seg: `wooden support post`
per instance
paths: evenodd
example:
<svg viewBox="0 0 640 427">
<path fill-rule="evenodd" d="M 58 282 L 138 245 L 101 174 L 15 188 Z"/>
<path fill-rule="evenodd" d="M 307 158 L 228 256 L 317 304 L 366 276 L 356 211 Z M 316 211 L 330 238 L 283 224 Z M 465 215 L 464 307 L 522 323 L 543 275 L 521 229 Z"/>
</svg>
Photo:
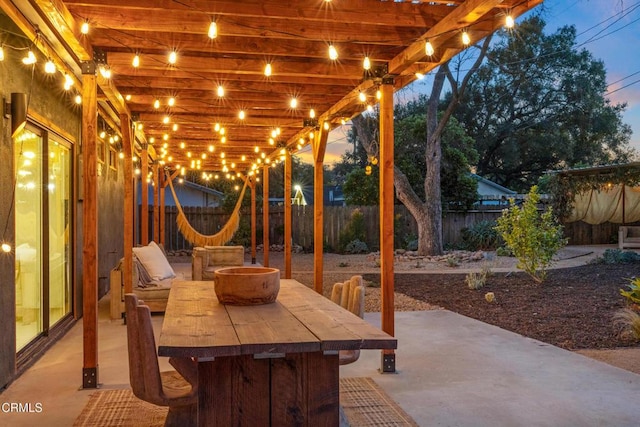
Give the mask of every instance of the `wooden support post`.
<svg viewBox="0 0 640 427">
<path fill-rule="evenodd" d="M 156 161 L 153 165 L 153 240 L 157 243 L 159 243 L 159 222 L 160 218 L 159 211 L 159 194 L 160 190 L 159 179 L 159 166 Z"/>
<path fill-rule="evenodd" d="M 321 125 L 320 131 L 316 133 L 313 143 L 314 173 L 314 277 L 313 281 L 314 285 L 314 290 L 323 295 L 323 261 L 324 239 L 323 228 L 324 222 L 323 218 L 324 204 L 323 163 L 329 131 L 329 123 L 326 122 Z"/>
<path fill-rule="evenodd" d="M 285 279 L 291 279 L 291 262 L 292 240 L 292 220 L 291 197 L 292 164 L 291 153 L 286 149 L 284 169 L 284 251 Z"/>
<path fill-rule="evenodd" d="M 165 208 L 166 182 L 166 178 L 165 174 L 162 169 L 159 174 L 159 184 L 158 188 L 160 199 L 159 203 L 160 207 L 159 217 L 159 241 L 166 250 L 165 239 Z"/>
<path fill-rule="evenodd" d="M 131 293 L 133 289 L 132 277 L 133 265 L 134 229 L 134 209 L 135 205 L 134 194 L 134 185 L 135 181 L 133 173 L 133 163 L 132 159 L 134 150 L 133 133 L 130 118 L 127 114 L 121 114 L 120 117 L 123 149 L 124 201 L 123 211 L 124 219 L 123 224 L 124 228 L 123 233 L 123 252 L 124 260 L 122 268 L 123 285 L 125 293 Z M 120 293 L 118 292 L 112 292 L 111 299 Z"/>
<path fill-rule="evenodd" d="M 269 174 L 270 166 L 265 164 L 263 167 L 263 265 L 268 268 L 269 264 L 269 248 L 270 244 L 269 237 Z"/>
<path fill-rule="evenodd" d="M 251 263 L 256 265 L 256 228 L 257 224 L 256 217 L 256 184 L 255 177 L 249 177 L 249 185 L 251 189 Z"/>
<path fill-rule="evenodd" d="M 95 62 L 83 63 L 82 90 L 82 123 L 84 190 L 83 209 L 83 247 L 82 251 L 83 281 L 83 388 L 97 388 L 98 384 L 98 251 L 98 213 L 97 168 L 98 164 L 97 149 L 97 82 L 95 72 Z"/>
<path fill-rule="evenodd" d="M 394 130 L 393 115 L 394 111 L 393 98 L 393 79 L 384 79 L 381 88 L 382 96 L 380 102 L 380 186 L 380 251 L 381 273 L 381 329 L 394 337 Z M 395 372 L 395 355 L 393 350 L 383 351 L 382 358 L 382 372 Z"/>
<path fill-rule="evenodd" d="M 142 245 L 147 245 L 149 242 L 148 228 L 149 230 L 149 223 L 148 194 L 148 167 L 149 159 L 148 155 L 147 144 L 143 142 L 141 153 L 141 171 L 140 180 L 141 202 L 140 225 L 140 240 Z"/>
</svg>

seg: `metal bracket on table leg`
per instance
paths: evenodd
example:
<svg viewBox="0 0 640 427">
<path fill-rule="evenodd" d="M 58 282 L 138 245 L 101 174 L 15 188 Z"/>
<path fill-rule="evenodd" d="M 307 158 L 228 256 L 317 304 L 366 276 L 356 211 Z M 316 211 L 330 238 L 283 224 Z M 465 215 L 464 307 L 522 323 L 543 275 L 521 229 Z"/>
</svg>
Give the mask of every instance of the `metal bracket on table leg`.
<svg viewBox="0 0 640 427">
<path fill-rule="evenodd" d="M 395 353 L 391 352 L 390 353 L 386 353 L 383 351 L 381 355 L 381 366 L 380 373 L 396 373 L 396 362 Z"/>
<path fill-rule="evenodd" d="M 283 358 L 287 355 L 284 353 L 271 353 L 266 352 L 262 353 L 258 353 L 253 355 L 254 359 L 264 359 L 279 358 Z"/>
<path fill-rule="evenodd" d="M 96 367 L 94 368 L 83 368 L 83 389 L 94 388 L 92 389 L 98 388 L 98 368 Z"/>
</svg>

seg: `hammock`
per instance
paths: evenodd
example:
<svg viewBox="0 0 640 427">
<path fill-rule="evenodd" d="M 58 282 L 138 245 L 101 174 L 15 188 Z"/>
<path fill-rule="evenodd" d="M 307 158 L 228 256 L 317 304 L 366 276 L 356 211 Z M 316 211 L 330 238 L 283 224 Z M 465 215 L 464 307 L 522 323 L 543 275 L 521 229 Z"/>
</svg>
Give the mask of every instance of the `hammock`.
<svg viewBox="0 0 640 427">
<path fill-rule="evenodd" d="M 171 178 L 167 172 L 167 177 L 178 211 L 178 215 L 176 219 L 177 225 L 184 238 L 195 246 L 221 246 L 229 242 L 237 230 L 240 223 L 240 209 L 248 181 L 248 179 L 246 179 L 243 187 L 233 211 L 228 221 L 219 232 L 213 235 L 204 235 L 195 230 L 188 221 L 179 202 L 172 183 Z"/>
</svg>

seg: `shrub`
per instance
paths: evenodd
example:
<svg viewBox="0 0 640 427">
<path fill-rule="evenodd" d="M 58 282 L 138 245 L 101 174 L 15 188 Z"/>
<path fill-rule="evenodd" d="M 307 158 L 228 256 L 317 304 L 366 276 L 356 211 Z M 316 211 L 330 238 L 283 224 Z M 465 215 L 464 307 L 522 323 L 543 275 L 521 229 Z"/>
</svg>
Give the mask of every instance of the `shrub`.
<svg viewBox="0 0 640 427">
<path fill-rule="evenodd" d="M 640 260 L 640 255 L 633 251 L 625 251 L 618 249 L 606 249 L 603 254 L 602 259 L 604 263 L 609 264 L 623 264 L 639 262 Z"/>
<path fill-rule="evenodd" d="M 344 252 L 350 254 L 357 254 L 368 253 L 369 251 L 368 247 L 366 243 L 357 239 L 355 239 L 347 244 L 344 249 Z"/>
<path fill-rule="evenodd" d="M 470 289 L 476 290 L 480 289 L 485 286 L 486 280 L 486 274 L 483 274 L 483 272 L 469 272 L 465 278 L 465 281 Z"/>
<path fill-rule="evenodd" d="M 630 289 L 627 291 L 620 289 L 620 294 L 626 298 L 632 303 L 636 304 L 640 304 L 640 278 L 629 279 L 630 284 L 626 286 Z"/>
<path fill-rule="evenodd" d="M 622 325 L 625 329 L 630 330 L 633 335 L 636 339 L 640 339 L 640 314 L 633 310 L 628 308 L 623 309 L 615 313 L 614 318 L 614 323 L 617 324 Z"/>
<path fill-rule="evenodd" d="M 499 256 L 507 256 L 511 257 L 514 256 L 510 249 L 509 248 L 504 246 L 501 246 L 496 249 L 496 255 Z"/>
<path fill-rule="evenodd" d="M 484 220 L 476 223 L 469 227 L 466 227 L 461 230 L 461 236 L 464 249 L 472 251 L 481 250 L 493 250 L 500 246 L 502 243 L 500 235 L 495 228 L 496 223 L 494 221 Z"/>
<path fill-rule="evenodd" d="M 546 277 L 547 269 L 551 264 L 553 256 L 567 243 L 562 234 L 562 226 L 556 223 L 550 208 L 540 214 L 537 208 L 540 198 L 536 186 L 532 186 L 527 198 L 521 207 L 516 206 L 513 200 L 510 201 L 511 206 L 503 211 L 502 216 L 498 218 L 496 228 L 504 240 L 507 246 L 518 259 L 517 267 L 522 269 L 538 283 L 542 283 Z"/>
<path fill-rule="evenodd" d="M 339 250 L 344 253 L 348 244 L 356 240 L 363 242 L 366 240 L 366 233 L 364 215 L 359 209 L 354 209 L 349 222 L 339 236 Z"/>
</svg>

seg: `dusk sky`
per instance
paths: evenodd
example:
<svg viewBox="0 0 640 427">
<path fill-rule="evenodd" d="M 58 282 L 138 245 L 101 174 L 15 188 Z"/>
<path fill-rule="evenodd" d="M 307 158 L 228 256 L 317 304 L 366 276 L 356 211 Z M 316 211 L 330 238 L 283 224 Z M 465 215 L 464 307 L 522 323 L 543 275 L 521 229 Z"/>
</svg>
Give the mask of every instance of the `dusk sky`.
<svg viewBox="0 0 640 427">
<path fill-rule="evenodd" d="M 613 103 L 628 103 L 622 120 L 632 127 L 631 145 L 640 152 L 640 0 L 545 0 L 542 6 L 538 6 L 532 13 L 537 12 L 544 8 L 543 16 L 547 24 L 547 33 L 553 33 L 560 27 L 566 25 L 575 25 L 578 34 L 577 41 L 579 46 L 590 51 L 595 59 L 601 59 L 605 64 L 609 86 L 609 97 Z M 325 163 L 330 164 L 339 159 L 341 154 L 350 146 L 346 144 L 347 126 L 342 126 L 330 134 Z M 399 100 L 404 96 L 413 96 L 412 93 L 428 91 L 430 82 L 426 80 L 416 82 L 396 95 Z M 300 156 L 306 161 L 311 161 L 310 149 L 307 145 Z"/>
</svg>

